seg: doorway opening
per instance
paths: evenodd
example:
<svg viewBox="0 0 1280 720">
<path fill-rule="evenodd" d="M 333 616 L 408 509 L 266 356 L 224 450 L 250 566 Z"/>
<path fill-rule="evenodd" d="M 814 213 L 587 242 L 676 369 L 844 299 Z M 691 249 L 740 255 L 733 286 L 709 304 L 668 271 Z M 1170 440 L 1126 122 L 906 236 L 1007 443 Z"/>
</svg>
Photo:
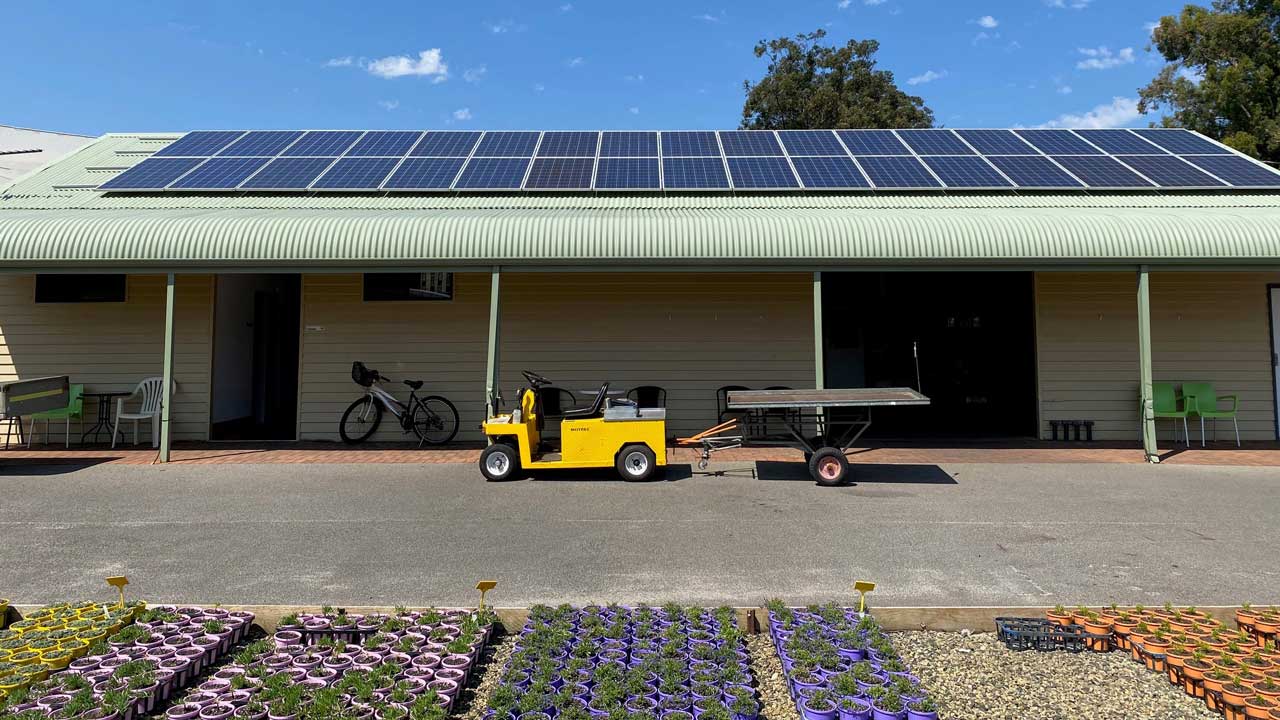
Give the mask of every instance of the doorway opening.
<svg viewBox="0 0 1280 720">
<path fill-rule="evenodd" d="M 289 274 L 250 274 L 246 275 L 219 275 L 216 280 L 211 406 L 211 440 L 295 440 L 297 436 L 297 414 L 301 296 L 301 276 Z"/>
<path fill-rule="evenodd" d="M 929 407 L 876 408 L 868 435 L 883 438 L 955 437 L 975 438 L 1032 437 L 1037 435 L 1034 312 L 1034 278 L 1031 272 L 943 272 L 925 273 L 823 273 L 825 383 L 831 388 L 910 387 L 919 389 L 933 401 Z"/>
</svg>

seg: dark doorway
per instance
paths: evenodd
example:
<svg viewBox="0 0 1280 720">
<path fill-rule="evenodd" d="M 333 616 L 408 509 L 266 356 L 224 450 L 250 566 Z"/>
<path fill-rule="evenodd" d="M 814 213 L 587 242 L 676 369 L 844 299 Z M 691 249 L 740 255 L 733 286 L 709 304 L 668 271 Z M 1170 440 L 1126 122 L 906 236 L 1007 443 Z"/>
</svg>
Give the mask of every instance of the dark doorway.
<svg viewBox="0 0 1280 720">
<path fill-rule="evenodd" d="M 1012 437 L 1036 435 L 1033 274 L 1021 272 L 980 273 L 940 272 L 936 273 L 824 273 L 825 379 L 829 388 L 917 386 L 917 358 L 920 389 L 933 401 L 929 407 L 876 409 L 869 435 L 880 437 Z"/>
<path fill-rule="evenodd" d="M 301 277 L 297 275 L 218 275 L 215 305 L 214 351 L 211 414 L 211 439 L 216 440 L 296 440 L 299 334 L 301 299 Z"/>
</svg>

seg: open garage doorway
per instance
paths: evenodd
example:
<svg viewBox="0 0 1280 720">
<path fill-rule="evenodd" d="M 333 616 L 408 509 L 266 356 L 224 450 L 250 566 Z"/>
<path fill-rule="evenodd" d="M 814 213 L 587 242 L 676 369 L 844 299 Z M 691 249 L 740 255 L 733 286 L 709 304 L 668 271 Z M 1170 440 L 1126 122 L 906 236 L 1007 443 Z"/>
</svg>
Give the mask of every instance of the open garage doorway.
<svg viewBox="0 0 1280 720">
<path fill-rule="evenodd" d="M 917 386 L 917 359 L 919 387 L 933 402 L 928 408 L 876 409 L 868 435 L 883 438 L 957 437 L 972 438 L 1035 437 L 1036 431 L 1034 276 L 1030 272 L 823 273 L 826 386 L 833 388 Z"/>
<path fill-rule="evenodd" d="M 297 438 L 297 416 L 301 287 L 301 276 L 281 274 L 218 275 L 215 302 L 210 439 L 215 440 L 293 440 Z"/>
</svg>

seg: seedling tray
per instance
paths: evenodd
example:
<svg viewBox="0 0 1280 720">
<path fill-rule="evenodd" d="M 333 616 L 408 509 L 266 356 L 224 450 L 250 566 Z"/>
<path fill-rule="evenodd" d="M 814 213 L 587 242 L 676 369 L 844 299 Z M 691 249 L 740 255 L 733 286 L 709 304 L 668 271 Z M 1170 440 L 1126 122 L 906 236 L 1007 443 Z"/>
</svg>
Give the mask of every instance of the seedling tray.
<svg viewBox="0 0 1280 720">
<path fill-rule="evenodd" d="M 1001 617 L 996 619 L 998 637 L 1009 649 L 1017 651 L 1054 651 L 1083 652 L 1089 649 L 1089 641 L 1110 641 L 1110 634 L 1096 634 L 1086 632 L 1083 626 L 1073 624 L 1062 626 L 1042 618 L 1016 617 Z"/>
</svg>

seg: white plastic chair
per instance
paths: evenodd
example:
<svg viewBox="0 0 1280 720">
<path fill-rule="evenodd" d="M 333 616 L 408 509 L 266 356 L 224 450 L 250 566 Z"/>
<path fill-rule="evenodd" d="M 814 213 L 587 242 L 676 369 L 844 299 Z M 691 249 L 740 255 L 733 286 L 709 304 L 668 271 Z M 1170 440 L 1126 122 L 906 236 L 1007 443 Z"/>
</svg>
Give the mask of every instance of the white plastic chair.
<svg viewBox="0 0 1280 720">
<path fill-rule="evenodd" d="M 115 419 L 112 431 L 112 448 L 115 448 L 121 422 L 127 420 L 133 421 L 133 443 L 138 444 L 138 421 L 148 419 L 152 420 L 152 447 L 159 447 L 162 393 L 164 377 L 147 377 L 139 383 L 131 395 L 117 399 Z M 125 412 L 125 404 L 141 396 L 141 406 L 138 412 Z"/>
</svg>

